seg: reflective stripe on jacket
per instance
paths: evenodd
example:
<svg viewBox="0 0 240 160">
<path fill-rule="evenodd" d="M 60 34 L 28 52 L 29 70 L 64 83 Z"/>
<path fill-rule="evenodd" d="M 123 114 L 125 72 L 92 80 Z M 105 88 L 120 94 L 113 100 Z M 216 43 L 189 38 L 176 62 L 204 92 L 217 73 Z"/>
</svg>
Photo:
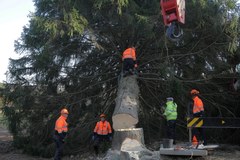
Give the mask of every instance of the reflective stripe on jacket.
<svg viewBox="0 0 240 160">
<path fill-rule="evenodd" d="M 58 133 L 67 132 L 68 130 L 68 125 L 66 121 L 66 117 L 65 117 L 61 115 L 57 120 L 55 124 L 55 129 Z"/>
<path fill-rule="evenodd" d="M 176 120 L 177 118 L 177 104 L 172 101 L 169 101 L 165 104 L 167 105 L 165 110 L 164 113 L 165 117 L 166 115 L 167 120 Z"/>
<path fill-rule="evenodd" d="M 95 127 L 94 132 L 100 135 L 106 135 L 112 133 L 112 130 L 109 122 L 107 121 L 101 122 L 103 121 L 99 121 L 99 123 L 98 121 Z"/>
<path fill-rule="evenodd" d="M 202 100 L 197 96 L 193 98 L 194 103 L 193 106 L 193 114 L 200 113 L 198 112 L 204 111 L 204 108 Z"/>
<path fill-rule="evenodd" d="M 127 58 L 132 58 L 135 62 L 136 58 L 136 54 L 135 49 L 132 48 L 128 48 L 123 52 L 122 59 L 123 60 Z"/>
</svg>

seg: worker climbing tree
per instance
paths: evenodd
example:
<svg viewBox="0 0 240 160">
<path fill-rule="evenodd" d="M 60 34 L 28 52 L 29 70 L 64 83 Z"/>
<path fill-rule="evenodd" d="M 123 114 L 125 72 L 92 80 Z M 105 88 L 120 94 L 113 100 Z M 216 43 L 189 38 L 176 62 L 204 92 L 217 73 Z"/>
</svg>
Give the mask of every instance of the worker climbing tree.
<svg viewBox="0 0 240 160">
<path fill-rule="evenodd" d="M 131 46 L 125 50 L 122 55 L 123 67 L 123 75 L 124 77 L 128 75 L 132 75 L 136 73 L 137 64 L 136 57 L 136 48 L 132 46 Z"/>
</svg>

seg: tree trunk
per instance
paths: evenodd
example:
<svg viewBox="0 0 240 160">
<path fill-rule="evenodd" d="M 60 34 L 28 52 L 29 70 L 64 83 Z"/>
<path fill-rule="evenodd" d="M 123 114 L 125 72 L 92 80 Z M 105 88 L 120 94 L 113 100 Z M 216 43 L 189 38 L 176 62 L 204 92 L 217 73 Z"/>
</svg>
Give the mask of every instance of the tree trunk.
<svg viewBox="0 0 240 160">
<path fill-rule="evenodd" d="M 139 88 L 137 82 L 137 78 L 134 74 L 133 76 L 128 76 L 124 78 L 121 78 L 120 81 L 118 89 L 118 92 L 116 100 L 116 106 L 113 115 L 112 119 L 113 123 L 113 128 L 114 130 L 123 129 L 134 128 L 135 126 L 138 122 L 138 117 L 139 97 Z"/>
<path fill-rule="evenodd" d="M 114 136 L 112 144 L 112 149 L 115 150 L 120 150 L 122 145 L 123 141 L 125 141 L 126 138 L 133 139 L 137 140 L 139 143 L 144 145 L 144 138 L 143 129 L 141 128 L 133 128 L 129 129 L 123 129 L 117 130 L 114 132 Z"/>
</svg>

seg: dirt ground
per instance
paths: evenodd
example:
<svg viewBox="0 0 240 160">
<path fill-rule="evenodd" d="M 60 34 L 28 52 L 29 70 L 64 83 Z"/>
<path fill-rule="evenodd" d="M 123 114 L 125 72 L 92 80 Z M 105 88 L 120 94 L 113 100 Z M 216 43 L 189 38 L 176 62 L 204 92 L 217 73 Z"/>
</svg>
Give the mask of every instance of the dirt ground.
<svg viewBox="0 0 240 160">
<path fill-rule="evenodd" d="M 12 136 L 5 128 L 1 127 L 0 128 L 0 160 L 36 160 L 44 160 L 40 158 L 31 157 L 26 155 L 21 154 L 21 151 L 15 150 L 14 149 L 12 146 Z"/>
<path fill-rule="evenodd" d="M 0 127 L 0 160 L 53 160 L 53 158 L 49 159 L 42 158 L 38 157 L 35 157 L 23 154 L 20 150 L 15 150 L 12 146 L 12 137 L 10 133 L 7 130 L 2 127 Z M 188 157 L 177 157 L 161 156 L 161 160 L 187 160 L 191 159 L 198 160 L 240 160 L 240 146 L 223 145 L 219 145 L 221 146 L 217 149 L 209 153 L 210 155 L 206 157 L 200 157 L 196 158 Z M 100 158 L 94 157 L 91 154 L 87 153 L 83 154 L 85 155 L 80 155 L 68 157 L 64 157 L 63 160 L 104 160 L 104 158 Z"/>
<path fill-rule="evenodd" d="M 23 155 L 21 150 L 17 150 L 12 147 L 12 142 L 13 138 L 11 134 L 3 127 L 0 126 L 0 160 L 53 160 L 53 158 L 48 159 L 39 157 L 35 157 L 28 155 L 24 154 Z M 88 153 L 85 153 L 87 154 L 74 156 L 65 157 L 61 160 L 92 160 L 103 159 L 101 158 L 97 158 Z"/>
</svg>

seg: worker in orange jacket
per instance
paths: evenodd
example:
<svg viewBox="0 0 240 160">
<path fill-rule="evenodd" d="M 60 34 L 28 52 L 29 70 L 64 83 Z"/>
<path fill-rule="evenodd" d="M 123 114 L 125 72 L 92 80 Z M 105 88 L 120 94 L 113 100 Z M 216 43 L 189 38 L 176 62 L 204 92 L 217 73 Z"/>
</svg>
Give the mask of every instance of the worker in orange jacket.
<svg viewBox="0 0 240 160">
<path fill-rule="evenodd" d="M 123 66 L 123 72 L 125 77 L 127 73 L 131 73 L 129 74 L 133 75 L 134 68 L 137 68 L 136 57 L 136 51 L 135 47 L 130 47 L 128 48 L 124 51 L 122 56 Z"/>
<path fill-rule="evenodd" d="M 65 108 L 61 110 L 61 115 L 56 121 L 55 125 L 55 129 L 54 140 L 56 145 L 56 149 L 55 153 L 54 160 L 59 160 L 61 159 L 62 151 L 63 153 L 63 148 L 64 140 L 67 134 L 68 130 L 68 123 L 66 121 L 69 113 L 67 109 L 66 110 Z"/>
<path fill-rule="evenodd" d="M 94 142 L 94 148 L 96 155 L 99 153 L 99 147 L 100 143 L 104 142 L 108 142 L 112 140 L 112 129 L 110 123 L 106 120 L 106 116 L 105 114 L 101 114 L 100 117 L 100 121 L 96 123 L 96 127 L 95 125 L 93 136 L 92 139 Z"/>
<path fill-rule="evenodd" d="M 203 117 L 204 115 L 204 105 L 202 101 L 199 97 L 199 93 L 200 93 L 198 90 L 194 89 L 192 89 L 190 93 L 193 101 L 193 110 L 192 108 L 193 113 L 193 117 Z M 194 128 L 193 131 L 193 140 L 196 141 L 196 139 L 200 142 L 197 144 L 201 144 L 199 143 L 206 145 L 204 130 L 203 128 Z"/>
</svg>

